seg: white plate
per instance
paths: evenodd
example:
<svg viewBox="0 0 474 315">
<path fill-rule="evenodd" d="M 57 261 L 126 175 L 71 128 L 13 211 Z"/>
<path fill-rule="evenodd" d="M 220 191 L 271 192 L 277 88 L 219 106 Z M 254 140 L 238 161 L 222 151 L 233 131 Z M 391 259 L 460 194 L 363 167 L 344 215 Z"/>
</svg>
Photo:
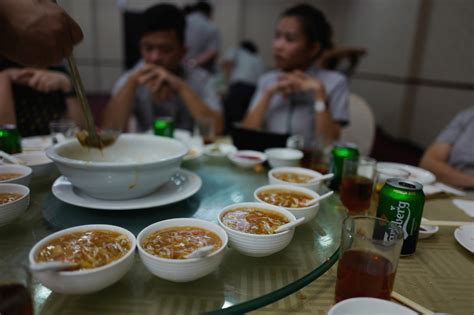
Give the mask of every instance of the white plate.
<svg viewBox="0 0 474 315">
<path fill-rule="evenodd" d="M 436 178 L 434 174 L 424 169 L 410 165 L 398 163 L 386 162 L 379 162 L 376 166 L 387 167 L 401 168 L 410 172 L 410 176 L 409 179 L 412 180 L 416 181 L 424 185 L 426 184 L 430 184 L 436 181 Z"/>
<path fill-rule="evenodd" d="M 454 233 L 454 236 L 458 243 L 472 253 L 474 253 L 474 224 L 466 224 L 457 228 Z"/>
<path fill-rule="evenodd" d="M 327 315 L 344 315 L 348 314 L 355 315 L 377 315 L 381 314 L 388 315 L 416 315 L 417 313 L 406 307 L 396 303 L 389 301 L 380 299 L 363 297 L 355 298 L 348 299 L 341 301 L 336 304 L 328 311 Z"/>
<path fill-rule="evenodd" d="M 193 195 L 199 190 L 202 185 L 202 180 L 198 175 L 186 170 L 180 169 L 176 175 L 166 184 L 151 194 L 139 198 L 127 200 L 105 200 L 93 198 L 76 188 L 63 176 L 59 177 L 54 183 L 52 187 L 52 191 L 55 197 L 66 203 L 87 208 L 107 210 L 122 210 L 141 209 L 161 206 L 177 202 L 187 198 Z"/>
<path fill-rule="evenodd" d="M 205 146 L 204 151 L 205 154 L 212 157 L 226 157 L 228 154 L 233 153 L 237 151 L 236 147 L 230 144 L 210 144 Z"/>
<path fill-rule="evenodd" d="M 50 146 L 52 145 L 52 140 L 51 136 L 33 136 L 35 137 L 31 137 L 23 138 L 21 142 L 22 142 L 22 150 L 25 151 L 40 151 L 44 150 Z"/>
</svg>

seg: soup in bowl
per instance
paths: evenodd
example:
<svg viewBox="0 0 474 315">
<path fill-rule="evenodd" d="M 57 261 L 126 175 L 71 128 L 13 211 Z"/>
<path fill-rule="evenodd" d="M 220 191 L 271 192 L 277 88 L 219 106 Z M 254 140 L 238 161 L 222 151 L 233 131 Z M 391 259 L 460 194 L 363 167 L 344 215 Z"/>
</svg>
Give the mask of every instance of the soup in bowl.
<svg viewBox="0 0 474 315">
<path fill-rule="evenodd" d="M 230 245 L 244 255 L 259 257 L 267 256 L 277 252 L 285 248 L 291 242 L 295 228 L 275 234 L 275 230 L 280 226 L 296 220 L 295 216 L 284 208 L 266 204 L 249 202 L 247 203 L 239 203 L 226 207 L 220 211 L 218 218 L 218 222 L 228 234 Z"/>
<path fill-rule="evenodd" d="M 0 226 L 6 225 L 14 220 L 23 214 L 28 207 L 30 200 L 30 192 L 29 188 L 23 185 L 15 184 L 9 184 L 0 184 Z"/>
<path fill-rule="evenodd" d="M 283 207 L 294 215 L 297 219 L 304 217 L 306 222 L 308 222 L 316 216 L 319 210 L 319 202 L 314 202 L 315 199 L 319 198 L 319 194 L 307 188 L 287 185 L 269 185 L 258 188 L 254 193 L 254 197 L 257 201 L 268 204 Z"/>
<path fill-rule="evenodd" d="M 60 171 L 73 185 L 92 197 L 103 199 L 130 199 L 143 196 L 154 191 L 169 180 L 171 176 L 175 174 L 187 152 L 187 148 L 177 140 L 160 136 L 137 134 L 122 134 L 114 144 L 101 150 L 81 146 L 78 141 L 74 139 L 55 145 L 47 150 L 48 157 L 54 161 Z"/>
<path fill-rule="evenodd" d="M 323 176 L 321 173 L 309 169 L 298 167 L 281 167 L 279 168 L 275 168 L 268 172 L 269 184 L 281 184 L 292 185 L 306 188 L 314 190 L 318 189 L 322 181 L 318 179 Z"/>
<path fill-rule="evenodd" d="M 198 219 L 190 218 L 178 218 L 157 222 L 147 227 L 138 234 L 138 248 L 141 260 L 149 271 L 160 278 L 176 282 L 185 282 L 195 280 L 205 276 L 214 271 L 222 261 L 228 241 L 227 235 L 223 229 L 214 223 Z M 200 258 L 190 258 L 186 257 L 198 249 L 207 246 L 213 246 L 212 250 L 207 256 Z"/>
<path fill-rule="evenodd" d="M 32 170 L 29 166 L 10 164 L 0 165 L 0 183 L 5 183 L 18 184 L 26 186 L 29 186 L 32 174 Z"/>
<path fill-rule="evenodd" d="M 121 279 L 132 266 L 134 258 L 133 254 L 136 247 L 136 240 L 133 234 L 127 230 L 117 226 L 107 225 L 84 225 L 67 229 L 51 234 L 37 243 L 31 250 L 29 254 L 30 265 L 53 261 L 62 261 L 76 263 L 77 266 L 68 271 L 50 272 L 34 272 L 35 277 L 45 286 L 55 292 L 69 294 L 81 294 L 99 291 Z"/>
</svg>

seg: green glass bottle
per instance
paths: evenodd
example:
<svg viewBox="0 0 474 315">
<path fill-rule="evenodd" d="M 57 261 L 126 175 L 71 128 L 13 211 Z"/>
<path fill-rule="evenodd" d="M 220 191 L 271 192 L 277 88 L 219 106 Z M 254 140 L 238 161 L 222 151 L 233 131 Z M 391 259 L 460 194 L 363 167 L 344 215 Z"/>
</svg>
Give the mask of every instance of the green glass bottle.
<svg viewBox="0 0 474 315">
<path fill-rule="evenodd" d="M 0 125 L 0 150 L 10 154 L 20 153 L 22 152 L 21 141 L 21 137 L 15 125 Z"/>
<path fill-rule="evenodd" d="M 162 117 L 156 119 L 153 126 L 154 128 L 154 134 L 156 135 L 168 137 L 173 137 L 175 128 L 173 119 L 170 117 Z"/>
<path fill-rule="evenodd" d="M 334 175 L 334 176 L 330 184 L 330 188 L 335 191 L 339 191 L 343 169 L 344 161 L 346 159 L 357 160 L 359 156 L 359 151 L 357 145 L 350 143 L 343 144 L 335 145 L 331 152 L 331 157 L 330 170 Z"/>
</svg>

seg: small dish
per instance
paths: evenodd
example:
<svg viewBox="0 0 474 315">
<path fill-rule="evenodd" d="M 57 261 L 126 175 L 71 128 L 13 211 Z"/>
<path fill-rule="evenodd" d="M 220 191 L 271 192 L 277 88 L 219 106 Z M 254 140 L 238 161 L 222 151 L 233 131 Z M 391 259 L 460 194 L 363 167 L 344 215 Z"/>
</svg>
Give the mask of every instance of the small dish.
<svg viewBox="0 0 474 315">
<path fill-rule="evenodd" d="M 26 151 L 21 153 L 13 155 L 17 158 L 25 162 L 27 166 L 31 168 L 33 172 L 33 178 L 44 177 L 50 176 L 56 169 L 53 161 L 47 157 L 45 151 Z"/>
<path fill-rule="evenodd" d="M 232 153 L 231 152 L 228 156 L 229 160 L 236 165 L 243 168 L 251 168 L 264 162 L 265 162 L 267 158 L 266 155 L 258 151 L 248 150 L 242 150 Z"/>
<path fill-rule="evenodd" d="M 437 226 L 421 224 L 419 229 L 419 233 L 418 238 L 421 239 L 425 239 L 430 237 L 439 231 L 439 227 Z"/>
<path fill-rule="evenodd" d="M 303 157 L 303 152 L 299 150 L 288 148 L 271 148 L 264 151 L 267 156 L 269 164 L 272 168 L 288 166 L 299 166 L 300 162 Z"/>
<path fill-rule="evenodd" d="M 456 239 L 458 243 L 468 250 L 469 252 L 474 253 L 474 224 L 466 224 L 457 228 L 454 232 L 455 239 Z"/>
<path fill-rule="evenodd" d="M 377 315 L 381 314 L 404 315 L 414 315 L 419 314 L 406 307 L 396 303 L 389 301 L 381 299 L 364 297 L 358 297 L 344 300 L 337 303 L 328 311 L 327 315 L 345 315 L 349 314 L 358 315 Z"/>
<path fill-rule="evenodd" d="M 202 156 L 203 154 L 203 148 L 198 146 L 192 146 L 188 148 L 188 150 L 187 154 L 183 157 L 183 161 L 189 161 L 194 160 Z"/>
<path fill-rule="evenodd" d="M 0 226 L 6 225 L 21 215 L 28 208 L 30 200 L 30 192 L 29 188 L 23 185 L 15 184 L 0 184 L 0 193 L 14 193 L 22 195 L 17 199 L 0 205 Z"/>
<path fill-rule="evenodd" d="M 229 154 L 234 153 L 238 150 L 236 147 L 230 144 L 209 144 L 204 147 L 204 152 L 207 156 L 220 158 L 225 157 Z"/>
<path fill-rule="evenodd" d="M 27 186 L 29 186 L 32 174 L 32 170 L 30 167 L 22 165 L 8 164 L 2 164 L 4 165 L 0 165 L 0 175 L 3 174 L 7 173 L 14 174 L 21 174 L 17 176 L 16 177 L 4 180 L 0 180 L 0 183 L 6 183 L 17 184 Z"/>
</svg>

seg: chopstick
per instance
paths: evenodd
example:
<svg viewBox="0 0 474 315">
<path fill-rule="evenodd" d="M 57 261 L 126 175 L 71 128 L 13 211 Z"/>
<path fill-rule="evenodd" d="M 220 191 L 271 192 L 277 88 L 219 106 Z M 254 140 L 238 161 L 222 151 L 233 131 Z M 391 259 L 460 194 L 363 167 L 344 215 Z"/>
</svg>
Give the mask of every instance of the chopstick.
<svg viewBox="0 0 474 315">
<path fill-rule="evenodd" d="M 422 314 L 434 314 L 434 312 L 422 306 L 417 303 L 398 293 L 394 291 L 392 291 L 391 296 L 391 298 L 401 303 L 418 312 Z"/>
<path fill-rule="evenodd" d="M 466 224 L 473 224 L 474 222 L 474 221 L 456 221 L 436 220 L 431 220 L 422 218 L 422 220 L 421 224 L 437 226 L 460 226 Z"/>
</svg>

